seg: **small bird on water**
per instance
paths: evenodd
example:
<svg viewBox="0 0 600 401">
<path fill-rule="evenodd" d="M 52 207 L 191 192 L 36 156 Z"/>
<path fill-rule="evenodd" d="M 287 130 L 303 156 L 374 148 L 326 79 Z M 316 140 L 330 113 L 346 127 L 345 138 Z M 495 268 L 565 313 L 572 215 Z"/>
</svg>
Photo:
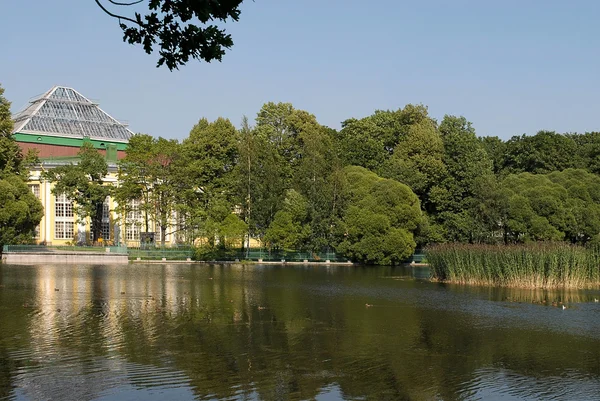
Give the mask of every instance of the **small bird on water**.
<svg viewBox="0 0 600 401">
<path fill-rule="evenodd" d="M 594 302 L 597 303 L 599 302 L 599 299 L 598 298 L 594 298 Z"/>
<path fill-rule="evenodd" d="M 568 308 L 564 305 L 562 305 L 562 309 L 564 310 Z"/>
<path fill-rule="evenodd" d="M 372 304 L 366 303 L 365 305 L 368 309 L 368 307 L 372 307 L 374 305 Z"/>
</svg>

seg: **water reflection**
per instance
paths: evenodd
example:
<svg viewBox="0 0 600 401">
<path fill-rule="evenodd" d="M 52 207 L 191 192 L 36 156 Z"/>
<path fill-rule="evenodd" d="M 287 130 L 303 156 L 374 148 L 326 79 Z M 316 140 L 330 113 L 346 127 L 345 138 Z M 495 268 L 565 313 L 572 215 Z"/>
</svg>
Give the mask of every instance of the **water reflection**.
<svg viewBox="0 0 600 401">
<path fill-rule="evenodd" d="M 101 399 L 335 400 L 342 399 L 410 400 L 531 399 L 564 399 L 567 389 L 570 399 L 600 399 L 600 305 L 592 302 L 599 292 L 545 292 L 441 285 L 424 281 L 428 273 L 421 268 L 296 267 L 237 265 L 134 265 L 130 266 L 0 266 L 0 399 L 64 400 Z M 568 303 L 569 310 L 550 307 L 554 301 Z"/>
</svg>

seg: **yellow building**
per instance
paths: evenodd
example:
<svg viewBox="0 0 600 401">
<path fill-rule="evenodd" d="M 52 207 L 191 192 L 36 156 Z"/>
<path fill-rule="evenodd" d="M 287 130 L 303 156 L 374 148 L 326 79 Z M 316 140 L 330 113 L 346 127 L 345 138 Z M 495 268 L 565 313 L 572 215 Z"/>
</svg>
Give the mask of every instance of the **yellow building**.
<svg viewBox="0 0 600 401">
<path fill-rule="evenodd" d="M 36 149 L 41 162 L 30 171 L 30 186 L 33 193 L 40 199 L 45 211 L 45 215 L 36 231 L 36 242 L 50 245 L 81 244 L 89 242 L 89 223 L 77 221 L 72 202 L 63 195 L 52 195 L 52 184 L 40 179 L 41 172 L 64 164 L 77 163 L 77 155 L 84 142 L 89 142 L 105 156 L 109 167 L 109 174 L 105 180 L 109 185 L 117 185 L 117 161 L 124 157 L 129 139 L 134 133 L 124 124 L 118 121 L 102 110 L 97 103 L 91 101 L 72 88 L 55 86 L 42 95 L 33 99 L 26 108 L 14 116 L 15 124 L 13 135 L 25 155 L 29 150 Z M 102 240 L 113 243 L 126 243 L 131 246 L 139 245 L 142 225 L 142 215 L 136 208 L 136 202 L 132 202 L 132 211 L 125 216 L 119 216 L 115 213 L 116 203 L 108 197 L 105 203 L 102 231 Z M 174 239 L 172 235 L 168 235 L 166 241 L 171 244 Z"/>
</svg>

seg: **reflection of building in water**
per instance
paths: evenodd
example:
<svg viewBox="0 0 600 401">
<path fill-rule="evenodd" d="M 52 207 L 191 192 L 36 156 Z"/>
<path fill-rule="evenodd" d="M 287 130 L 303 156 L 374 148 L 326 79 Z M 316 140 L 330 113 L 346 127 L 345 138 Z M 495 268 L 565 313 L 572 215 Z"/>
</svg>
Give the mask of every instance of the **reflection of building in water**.
<svg viewBox="0 0 600 401">
<path fill-rule="evenodd" d="M 43 266 L 35 269 L 35 298 L 33 304 L 27 305 L 36 311 L 30 315 L 29 334 L 30 348 L 26 354 L 18 354 L 28 362 L 21 371 L 15 384 L 19 388 L 18 394 L 33 400 L 71 400 L 94 399 L 114 388 L 119 391 L 147 389 L 176 384 L 183 386 L 191 381 L 184 373 L 154 366 L 135 364 L 128 361 L 131 341 L 143 350 L 156 346 L 164 321 L 156 315 L 175 315 L 181 312 L 177 299 L 182 289 L 178 285 L 178 276 L 174 267 L 165 268 L 165 280 L 159 280 L 154 274 L 146 274 L 140 269 L 122 269 L 116 266 L 98 267 L 81 267 Z"/>
</svg>

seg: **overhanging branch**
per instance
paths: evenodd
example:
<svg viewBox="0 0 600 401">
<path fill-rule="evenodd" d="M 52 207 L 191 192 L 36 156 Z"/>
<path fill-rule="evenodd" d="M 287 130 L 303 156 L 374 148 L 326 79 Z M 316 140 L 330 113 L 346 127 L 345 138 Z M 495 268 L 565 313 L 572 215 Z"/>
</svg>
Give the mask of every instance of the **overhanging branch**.
<svg viewBox="0 0 600 401">
<path fill-rule="evenodd" d="M 99 0 L 95 0 L 95 1 L 100 8 L 108 15 L 114 18 L 116 18 L 120 21 L 122 19 L 133 23 L 138 25 L 140 24 L 136 21 L 130 18 L 112 13 L 108 10 L 101 4 Z"/>
<path fill-rule="evenodd" d="M 138 4 L 144 1 L 145 0 L 140 0 L 131 2 L 129 3 L 124 3 L 118 2 L 111 0 L 107 0 L 111 3 L 115 5 L 124 6 L 129 6 L 133 5 Z"/>
</svg>

